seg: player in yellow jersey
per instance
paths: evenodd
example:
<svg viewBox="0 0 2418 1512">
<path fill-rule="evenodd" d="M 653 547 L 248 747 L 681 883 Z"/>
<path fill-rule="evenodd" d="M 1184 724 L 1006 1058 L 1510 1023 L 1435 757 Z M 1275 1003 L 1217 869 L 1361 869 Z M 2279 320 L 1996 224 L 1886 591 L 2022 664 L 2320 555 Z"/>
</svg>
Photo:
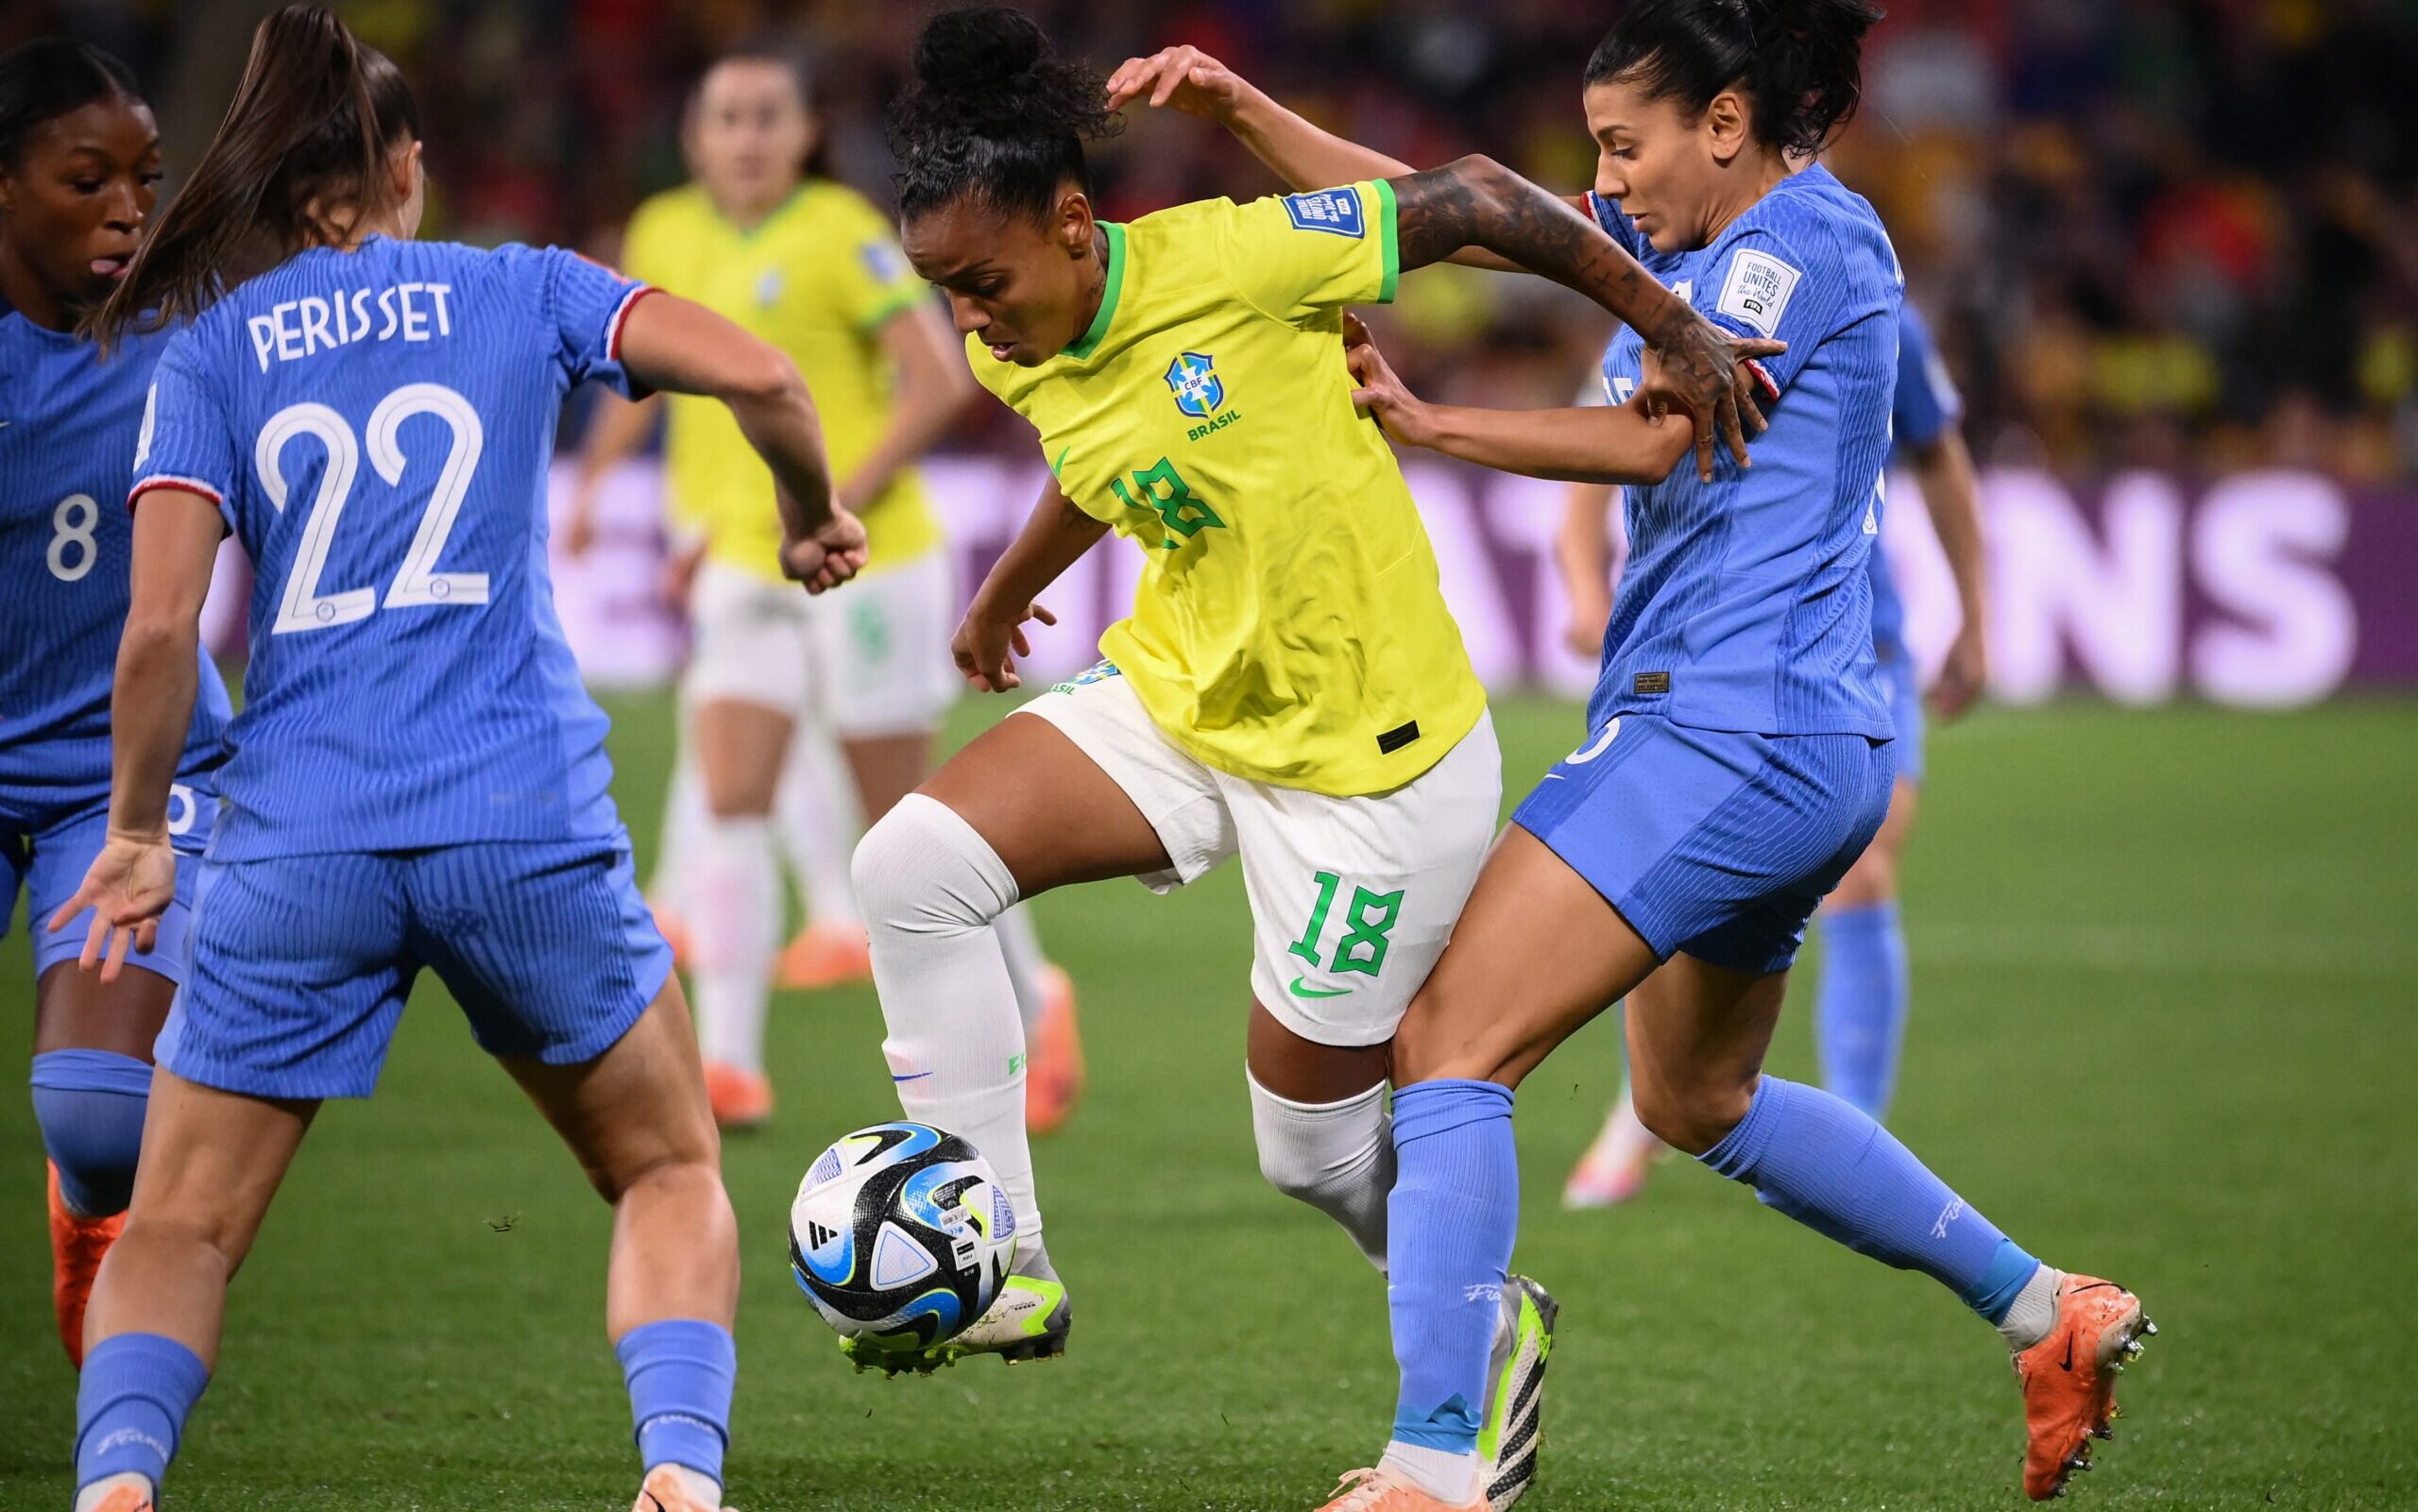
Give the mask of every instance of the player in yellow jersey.
<svg viewBox="0 0 2418 1512">
<path fill-rule="evenodd" d="M 1685 406 L 1743 449 L 1743 347 L 1698 319 L 1590 223 L 1490 161 L 1241 206 L 1221 200 L 1179 206 L 1120 227 L 1094 220 L 1081 142 L 1115 126 L 1098 75 L 1052 57 L 1037 25 L 1016 11 L 984 8 L 936 16 L 918 41 L 915 82 L 894 109 L 907 256 L 946 294 L 979 380 L 1035 426 L 1055 482 L 978 594 L 953 642 L 959 668 L 979 689 L 1013 688 L 1035 595 L 1113 529 L 1148 556 L 1132 614 L 1103 637 L 1105 662 L 988 730 L 866 835 L 854 864 L 889 1031 L 884 1049 L 908 1115 L 966 1136 L 990 1161 L 1012 1197 L 1020 1239 L 1016 1267 L 992 1312 L 922 1363 L 979 1351 L 1029 1359 L 1064 1351 L 1071 1310 L 1041 1240 L 1030 1154 L 1016 1121 L 1022 1046 L 989 920 L 1022 897 L 1063 884 L 1128 875 L 1167 892 L 1239 854 L 1256 927 L 1246 1067 L 1262 1167 L 1276 1186 L 1329 1214 L 1380 1265 L 1392 1162 L 1384 1108 L 1389 1041 L 1403 1011 L 1441 950 L 1492 835 L 1501 774 L 1486 702 L 1439 591 L 1438 565 L 1387 441 L 1354 408 L 1342 307 L 1391 298 L 1400 273 L 1478 245 L 1584 291 L 1649 334 L 1665 365 L 1638 416 L 1638 478 L 1660 478 L 1686 449 L 1687 423 L 1650 424 L 1644 406 Z M 1505 1295 L 1505 1361 L 1490 1414 L 1534 1391 L 1552 1303 L 1524 1285 Z"/>
<path fill-rule="evenodd" d="M 681 692 L 688 735 L 668 810 L 666 871 L 686 925 L 709 1089 L 724 1125 L 758 1123 L 772 1111 L 761 1042 L 781 901 L 774 838 L 776 800 L 791 808 L 815 774 L 812 747 L 836 735 L 853 791 L 817 795 L 825 832 L 802 842 L 846 854 L 861 817 L 876 820 L 928 773 L 930 742 L 958 686 L 944 649 L 957 596 L 939 524 L 912 466 L 960 412 L 975 387 L 922 282 L 906 263 L 886 217 L 854 191 L 815 171 L 821 134 L 800 62 L 774 49 L 726 55 L 702 77 L 683 137 L 695 181 L 647 200 L 629 223 L 622 258 L 625 272 L 708 306 L 791 355 L 817 391 L 841 497 L 864 521 L 872 555 L 856 602 L 836 608 L 800 593 L 779 574 L 777 520 L 763 506 L 768 476 L 721 407 L 674 396 L 606 408 L 582 458 L 586 487 L 569 535 L 575 550 L 592 534 L 593 481 L 644 440 L 658 406 L 668 407 L 667 474 L 676 533 L 703 551 L 690 593 L 696 646 Z M 1001 923 L 1027 1017 L 1050 1010 L 1048 1031 L 1071 1040 L 1071 994 L 1045 963 L 1021 912 Z M 812 890 L 830 929 L 800 943 L 864 960 L 843 859 Z M 826 959 L 809 977 L 845 976 L 847 964 Z"/>
</svg>

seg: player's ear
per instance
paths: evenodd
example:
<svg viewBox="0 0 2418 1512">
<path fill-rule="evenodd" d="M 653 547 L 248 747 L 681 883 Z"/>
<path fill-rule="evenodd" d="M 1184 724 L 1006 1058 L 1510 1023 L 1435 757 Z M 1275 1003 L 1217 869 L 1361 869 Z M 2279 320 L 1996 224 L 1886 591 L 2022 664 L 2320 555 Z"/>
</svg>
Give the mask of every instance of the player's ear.
<svg viewBox="0 0 2418 1512">
<path fill-rule="evenodd" d="M 1079 189 L 1069 188 L 1061 195 L 1056 210 L 1056 238 L 1070 259 L 1082 259 L 1091 255 L 1095 234 L 1095 218 L 1087 195 Z"/>
<path fill-rule="evenodd" d="M 1725 89 L 1715 95 L 1704 110 L 1703 123 L 1715 161 L 1728 164 L 1751 144 L 1751 127 L 1748 105 L 1745 97 L 1735 89 Z"/>
</svg>

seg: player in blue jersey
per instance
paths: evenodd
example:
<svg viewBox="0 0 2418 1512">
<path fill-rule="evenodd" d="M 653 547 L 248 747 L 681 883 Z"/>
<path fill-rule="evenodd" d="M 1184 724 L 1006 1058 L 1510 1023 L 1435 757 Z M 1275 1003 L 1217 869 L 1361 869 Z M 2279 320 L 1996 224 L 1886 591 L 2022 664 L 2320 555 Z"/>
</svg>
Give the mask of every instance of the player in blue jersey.
<svg viewBox="0 0 2418 1512">
<path fill-rule="evenodd" d="M 1395 1180 L 1388 1209 L 1389 1300 L 1402 1383 L 1391 1440 L 1377 1469 L 1350 1475 L 1329 1512 L 1476 1512 L 1490 1504 L 1477 1447 L 1491 1337 L 1518 1220 L 1513 1089 L 1557 1045 L 1623 995 L 1639 1112 L 1649 1129 L 1816 1231 L 1894 1266 L 1932 1274 L 2001 1331 L 2022 1384 L 2030 1438 L 2022 1481 L 2034 1498 L 2056 1496 L 2108 1423 L 2115 1373 L 2149 1328 L 2137 1300 L 2114 1283 L 2054 1271 L 2018 1247 L 1853 1104 L 1760 1070 L 1806 921 L 1882 826 L 1897 771 L 1890 716 L 1872 649 L 1867 553 L 1879 526 L 1902 279 L 1877 216 L 1812 159 L 1858 101 L 1862 38 L 1879 15 L 1865 0 L 1638 0 L 1590 59 L 1583 100 L 1600 153 L 1595 192 L 1582 208 L 1658 277 L 1730 331 L 1786 342 L 1765 365 L 1776 397 L 1750 470 L 1724 458 L 1710 481 L 1683 472 L 1626 495 L 1632 553 L 1616 599 L 1586 738 L 1520 806 L 1393 1043 Z M 1399 441 L 1537 477 L 1616 482 L 1650 365 L 1626 333 L 1606 360 L 1615 406 L 1525 413 L 1431 407 L 1409 394 L 1367 344 L 1352 354 L 1364 402 Z M 1239 103 L 1222 111 L 1255 147 L 1274 129 L 1292 144 L 1260 154 L 1307 182 L 1390 171 L 1394 165 L 1327 152 L 1323 134 Z M 1139 64 L 1163 100 L 1215 87 L 1198 58 Z"/>
<path fill-rule="evenodd" d="M 1825 1086 L 1877 1120 L 1882 1120 L 1897 1079 L 1909 995 L 1906 950 L 1898 908 L 1898 864 L 1913 824 L 1923 769 L 1924 709 L 1917 670 L 1903 635 L 1904 610 L 1882 536 L 1873 537 L 1869 560 L 1874 651 L 1895 727 L 1898 769 L 1887 817 L 1873 841 L 1825 901 L 1817 916 L 1825 942 L 1815 994 L 1815 1036 Z M 1931 696 L 1943 718 L 1954 718 L 1967 708 L 1985 682 L 1984 562 L 1973 467 L 1956 425 L 1962 403 L 1921 316 L 1911 302 L 1902 304 L 1892 433 L 1898 458 L 1910 468 L 1943 549 L 1958 591 L 1963 622 L 1942 663 Z M 1614 1206 L 1637 1194 L 1662 1146 L 1635 1115 L 1633 1090 L 1625 1082 L 1602 1130 L 1572 1171 L 1564 1189 L 1565 1207 Z M 1609 550 L 1602 525 L 1606 489 L 1575 489 L 1570 520 L 1558 546 L 1575 580 L 1608 582 Z M 1594 620 L 1598 637 L 1608 613 Z"/>
<path fill-rule="evenodd" d="M 152 944 L 178 872 L 167 834 L 170 784 L 195 689 L 196 619 L 221 534 L 233 530 L 257 566 L 246 707 L 230 733 L 219 826 L 198 873 L 191 969 L 160 1039 L 151 1125 L 125 1230 L 94 1285 L 77 1412 L 77 1512 L 145 1512 L 216 1352 L 228 1286 L 321 1098 L 368 1096 L 413 979 L 432 968 L 463 1005 L 475 1036 L 531 1095 L 616 1211 L 605 1319 L 628 1381 L 649 1512 L 716 1510 L 735 1363 L 736 1236 L 689 1013 L 632 875 L 629 844 L 608 792 L 604 716 L 586 695 L 555 618 L 546 570 L 546 480 L 560 401 L 579 381 L 720 397 L 777 479 L 789 571 L 814 590 L 862 566 L 862 526 L 834 507 L 813 407 L 792 362 L 718 316 L 560 250 L 417 244 L 424 183 L 417 112 L 401 75 L 321 8 L 294 6 L 263 22 L 226 122 L 95 322 L 105 341 L 159 323 L 184 323 L 160 359 L 133 469 L 133 588 L 115 674 L 108 842 L 52 928 L 94 905 L 83 962 L 114 978 L 128 947 Z M 221 292 L 232 260 L 260 247 L 281 254 L 273 266 Z"/>
<path fill-rule="evenodd" d="M 115 287 L 153 207 L 160 172 L 159 133 L 130 71 L 109 54 L 67 39 L 40 39 L 0 56 L 0 935 L 25 891 L 29 921 L 43 921 L 71 896 L 103 842 L 110 782 L 111 671 L 128 604 L 130 524 L 119 507 L 152 369 L 165 337 L 135 339 L 106 360 L 74 327 Z M 48 1157 L 55 1313 L 69 1358 L 81 1362 L 85 1302 L 101 1259 L 121 1227 L 142 1139 L 155 1039 L 184 970 L 190 884 L 163 911 L 153 948 L 129 958 L 130 970 L 106 984 L 73 968 L 78 936 L 32 930 L 36 979 L 32 1098 Z M 229 705 L 214 668 L 196 654 L 196 696 L 177 759 L 169 820 L 174 847 L 195 855 L 211 833 L 213 770 Z"/>
</svg>

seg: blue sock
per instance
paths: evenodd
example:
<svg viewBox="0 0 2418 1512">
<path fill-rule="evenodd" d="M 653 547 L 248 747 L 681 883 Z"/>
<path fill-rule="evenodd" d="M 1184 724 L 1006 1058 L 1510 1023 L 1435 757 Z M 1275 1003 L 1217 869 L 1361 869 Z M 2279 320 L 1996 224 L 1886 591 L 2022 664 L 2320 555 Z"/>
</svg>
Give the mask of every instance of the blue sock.
<svg viewBox="0 0 2418 1512">
<path fill-rule="evenodd" d="M 1395 1091 L 1392 1131 L 1399 1169 L 1388 1201 L 1388 1300 L 1401 1383 L 1392 1439 L 1402 1443 L 1457 1453 L 1474 1453 L 1486 1399 L 1488 1366 L 1518 1218 L 1518 1178 L 1511 1120 L 1513 1094 L 1491 1082 L 1444 1079 Z"/>
<path fill-rule="evenodd" d="M 736 1371 L 735 1343 L 728 1329 L 704 1320 L 670 1319 L 641 1325 L 626 1334 L 616 1347 L 631 1399 L 636 1438 L 646 1471 L 664 1464 L 677 1464 L 721 1484 Z"/>
<path fill-rule="evenodd" d="M 1744 1120 L 1700 1160 L 1720 1174 L 1754 1186 L 1764 1203 L 1844 1245 L 1897 1267 L 1922 1271 L 1946 1284 L 1987 1321 L 1999 1322 L 2039 1264 L 1970 1207 L 1871 1118 L 1828 1092 L 1765 1075 Z"/>
<path fill-rule="evenodd" d="M 1824 950 L 1816 1000 L 1817 1042 L 1825 1088 L 1879 1122 L 1884 1118 L 1897 1078 L 1909 995 L 1906 953 L 1898 907 L 1894 901 L 1863 908 L 1825 907 L 1818 915 Z"/>
<path fill-rule="evenodd" d="M 77 1393 L 77 1483 L 79 1488 L 108 1476 L 129 1471 L 145 1474 L 157 1488 L 176 1452 L 186 1419 L 207 1385 L 210 1373 L 198 1356 L 184 1345 L 159 1334 L 126 1334 L 101 1340 L 88 1352 L 82 1368 Z"/>
<path fill-rule="evenodd" d="M 99 1049 L 63 1049 L 38 1054 L 32 1060 L 32 1101 L 45 1148 L 59 1171 L 61 1196 L 72 1210 L 85 1217 L 104 1217 L 123 1212 L 128 1203 L 142 1136 L 153 1067 L 141 1060 Z"/>
</svg>

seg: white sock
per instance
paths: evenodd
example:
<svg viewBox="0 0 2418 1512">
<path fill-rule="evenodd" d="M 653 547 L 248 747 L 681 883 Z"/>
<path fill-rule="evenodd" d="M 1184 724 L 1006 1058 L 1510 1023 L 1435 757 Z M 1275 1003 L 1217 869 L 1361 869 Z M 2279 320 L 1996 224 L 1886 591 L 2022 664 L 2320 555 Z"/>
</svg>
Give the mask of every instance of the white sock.
<svg viewBox="0 0 2418 1512">
<path fill-rule="evenodd" d="M 656 859 L 646 891 L 647 898 L 686 917 L 690 909 L 696 838 L 712 820 L 687 739 L 682 739 L 667 790 Z"/>
<path fill-rule="evenodd" d="M 1455 1452 L 1389 1441 L 1378 1467 L 1407 1480 L 1430 1496 L 1455 1508 L 1464 1507 L 1475 1498 L 1481 1464 L 1476 1451 Z"/>
<path fill-rule="evenodd" d="M 1034 1031 L 1045 1003 L 1041 974 L 1047 962 L 1027 906 L 1020 904 L 1001 914 L 994 924 L 1015 998 L 1019 1019 L 1028 1037 Z"/>
<path fill-rule="evenodd" d="M 1995 1325 L 2011 1350 L 2019 1352 L 2033 1347 L 2048 1334 L 2056 1322 L 2056 1297 L 2065 1276 L 2043 1262 L 2020 1291 L 2003 1317 Z"/>
<path fill-rule="evenodd" d="M 1384 1082 L 1354 1097 L 1323 1106 L 1293 1102 L 1269 1092 L 1246 1070 L 1261 1171 L 1279 1191 L 1315 1207 L 1336 1220 L 1382 1275 L 1387 1266 L 1387 1207 L 1396 1170 Z"/>
<path fill-rule="evenodd" d="M 761 816 L 710 818 L 699 836 L 691 877 L 694 972 L 701 1048 L 705 1058 L 760 1073 L 763 1065 L 763 1031 L 770 987 L 771 958 L 777 926 L 777 881 L 769 822 Z"/>
<path fill-rule="evenodd" d="M 156 1499 L 157 1487 L 145 1476 L 137 1472 L 128 1471 L 107 1476 L 78 1489 L 74 1504 L 74 1512 L 92 1512 L 113 1492 L 122 1487 L 132 1487 L 147 1491 Z"/>
<path fill-rule="evenodd" d="M 852 875 L 868 930 L 875 979 L 889 1031 L 883 1047 L 906 1115 L 963 1137 L 988 1161 L 1012 1200 L 1021 1242 L 1038 1247 L 1041 1224 L 1024 1121 L 1025 1044 L 1014 994 L 994 922 L 1019 898 L 1013 877 L 987 842 L 957 813 L 928 795 L 910 794 L 869 830 L 856 851 Z"/>
<path fill-rule="evenodd" d="M 816 724 L 802 722 L 793 735 L 788 765 L 780 784 L 775 810 L 780 841 L 791 872 L 803 896 L 805 915 L 817 924 L 856 926 L 860 918 L 849 873 L 851 853 L 864 827 L 853 778 L 836 744 Z"/>
</svg>

